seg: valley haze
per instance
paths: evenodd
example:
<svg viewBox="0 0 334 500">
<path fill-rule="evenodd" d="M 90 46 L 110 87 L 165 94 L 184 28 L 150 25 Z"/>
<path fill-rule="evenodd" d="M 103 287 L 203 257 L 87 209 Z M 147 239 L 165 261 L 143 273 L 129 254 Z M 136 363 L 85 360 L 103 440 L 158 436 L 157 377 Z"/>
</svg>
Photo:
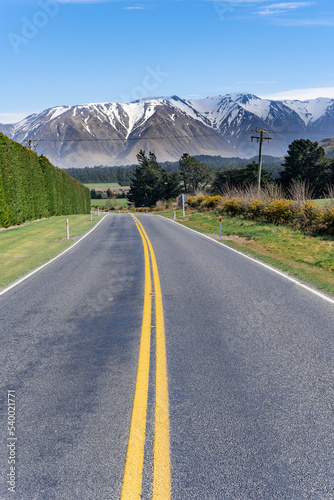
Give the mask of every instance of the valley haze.
<svg viewBox="0 0 334 500">
<path fill-rule="evenodd" d="M 256 155 L 258 148 L 256 141 L 250 142 L 256 128 L 268 130 L 272 139 L 269 144 L 265 142 L 264 151 L 266 155 L 280 156 L 285 155 L 289 144 L 296 139 L 308 139 L 318 141 L 334 136 L 334 99 L 321 97 L 305 101 L 293 100 L 275 100 L 260 98 L 252 94 L 241 92 L 198 99 L 183 99 L 177 96 L 165 97 L 145 98 L 128 103 L 97 103 L 67 106 L 57 106 L 29 116 L 15 124 L 0 124 L 0 131 L 17 142 L 22 142 L 28 139 L 38 140 L 38 154 L 43 154 L 61 168 L 80 167 L 99 165 L 123 165 L 136 163 L 136 155 L 140 149 L 155 152 L 158 161 L 176 161 L 185 153 L 193 155 L 219 155 L 225 157 L 235 157 L 248 158 Z"/>
</svg>

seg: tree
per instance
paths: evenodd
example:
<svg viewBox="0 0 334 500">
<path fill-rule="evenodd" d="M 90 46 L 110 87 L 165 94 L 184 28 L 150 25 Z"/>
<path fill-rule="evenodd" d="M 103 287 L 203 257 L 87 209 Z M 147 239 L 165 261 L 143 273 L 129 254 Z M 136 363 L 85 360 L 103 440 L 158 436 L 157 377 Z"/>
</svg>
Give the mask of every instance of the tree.
<svg viewBox="0 0 334 500">
<path fill-rule="evenodd" d="M 145 154 L 145 151 L 141 150 L 137 155 L 137 157 L 139 164 L 135 169 L 130 184 L 130 190 L 127 196 L 130 202 L 135 204 L 136 207 L 144 206 L 148 207 L 154 205 L 157 201 L 166 199 L 166 181 L 168 178 L 165 171 L 159 164 L 154 153 L 149 152 L 148 158 Z"/>
<path fill-rule="evenodd" d="M 217 193 L 223 195 L 227 186 L 230 187 L 237 187 L 243 188 L 249 185 L 253 185 L 257 184 L 258 180 L 258 165 L 256 162 L 252 162 L 245 167 L 237 169 L 233 168 L 218 172 L 216 172 L 216 177 L 214 182 L 212 186 L 212 192 Z M 273 182 L 273 178 L 270 172 L 262 168 L 261 183 L 262 185 L 268 182 Z"/>
<path fill-rule="evenodd" d="M 164 178 L 164 195 L 163 199 L 168 200 L 172 198 L 176 198 L 180 193 L 180 175 L 178 171 L 174 171 L 169 173 L 165 171 Z"/>
<path fill-rule="evenodd" d="M 294 181 L 307 181 L 314 190 L 314 196 L 321 196 L 327 184 L 330 180 L 331 162 L 326 157 L 325 150 L 316 143 L 309 140 L 301 139 L 292 142 L 289 146 L 288 152 L 283 165 L 283 169 L 280 174 L 280 179 L 282 183 L 283 187 L 287 188 Z"/>
<path fill-rule="evenodd" d="M 199 162 L 195 157 L 192 157 L 188 154 L 184 154 L 179 161 L 179 166 L 182 180 L 184 184 L 184 188 L 185 192 L 190 193 L 195 193 L 199 188 L 205 188 L 214 178 L 213 170 L 204 163 Z"/>
</svg>

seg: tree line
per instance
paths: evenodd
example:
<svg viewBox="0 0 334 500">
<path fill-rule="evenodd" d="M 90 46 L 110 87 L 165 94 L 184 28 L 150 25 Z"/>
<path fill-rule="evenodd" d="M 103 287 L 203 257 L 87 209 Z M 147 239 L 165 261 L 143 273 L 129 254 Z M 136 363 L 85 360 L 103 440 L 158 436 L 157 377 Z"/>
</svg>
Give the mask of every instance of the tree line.
<svg viewBox="0 0 334 500">
<path fill-rule="evenodd" d="M 28 150 L 20 144 L 13 141 L 3 134 L 0 134 L 0 226 L 7 227 L 20 224 L 28 220 L 33 220 L 56 215 L 66 215 L 78 213 L 90 213 L 90 190 L 71 177 L 63 170 L 52 165 L 47 158 Z"/>
<path fill-rule="evenodd" d="M 159 164 L 155 155 L 151 152 L 147 155 L 142 149 L 137 156 L 138 163 L 132 174 L 128 198 L 131 203 L 138 207 L 153 206 L 160 200 L 166 201 L 177 196 L 182 192 L 189 194 L 194 194 L 200 190 L 215 194 L 224 194 L 227 186 L 241 188 L 257 183 L 258 164 L 254 161 L 241 168 L 231 168 L 215 172 L 205 163 L 200 161 L 195 157 L 185 154 L 181 157 L 178 164 L 179 170 L 169 172 Z M 303 181 L 309 185 L 313 192 L 314 197 L 319 198 L 323 196 L 326 189 L 334 183 L 334 159 L 326 157 L 325 151 L 317 142 L 301 139 L 293 141 L 290 145 L 277 179 L 274 179 L 273 174 L 267 170 L 263 168 L 261 180 L 262 184 L 269 183 L 278 183 L 287 191 L 294 181 Z"/>
<path fill-rule="evenodd" d="M 117 183 L 121 186 L 129 186 L 135 165 L 131 165 L 122 167 L 111 166 L 107 166 L 99 165 L 101 166 L 78 168 L 69 168 L 65 170 L 69 175 L 80 182 L 84 184 L 97 183 Z"/>
<path fill-rule="evenodd" d="M 80 182 L 85 184 L 96 183 L 117 183 L 121 186 L 129 186 L 133 172 L 137 165 L 133 164 L 124 166 L 107 166 L 101 165 L 92 167 L 76 168 L 72 168 L 64 169 L 69 175 Z M 244 167 L 255 159 L 255 157 L 247 160 L 237 157 L 227 157 L 204 155 L 193 155 L 196 160 L 207 165 L 214 171 L 219 171 L 232 168 L 240 168 Z M 278 177 L 282 159 L 264 154 L 263 159 L 268 169 L 272 174 L 274 178 Z M 166 172 L 171 172 L 179 169 L 179 161 L 158 162 Z"/>
</svg>

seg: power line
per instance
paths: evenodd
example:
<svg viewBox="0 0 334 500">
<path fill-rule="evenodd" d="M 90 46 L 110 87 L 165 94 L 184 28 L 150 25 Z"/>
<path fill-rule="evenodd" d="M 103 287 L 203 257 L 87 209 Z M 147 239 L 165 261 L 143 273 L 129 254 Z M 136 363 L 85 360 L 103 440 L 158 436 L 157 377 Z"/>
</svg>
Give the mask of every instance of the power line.
<svg viewBox="0 0 334 500">
<path fill-rule="evenodd" d="M 36 150 L 38 145 L 38 141 L 39 140 L 30 139 L 26 139 L 22 142 L 27 142 L 26 148 L 30 150 L 31 151 L 32 149 Z M 35 141 L 37 144 L 33 144 Z"/>
<path fill-rule="evenodd" d="M 215 134 L 198 134 L 192 135 L 188 134 L 184 135 L 175 135 L 167 136 L 163 135 L 157 136 L 146 136 L 142 137 L 140 136 L 124 138 L 115 138 L 109 137 L 103 138 L 81 139 L 61 139 L 57 138 L 51 139 L 39 139 L 38 142 L 99 142 L 118 141 L 125 142 L 129 141 L 148 140 L 173 139 L 201 138 L 212 137 L 222 138 L 227 137 L 232 137 L 237 138 L 243 135 L 248 135 L 249 131 L 242 131 L 239 135 L 217 131 Z M 319 136 L 334 135 L 334 131 L 314 132 L 308 132 L 304 130 L 296 131 L 271 131 L 270 134 L 280 134 L 280 136 L 291 134 L 300 134 L 305 137 L 314 136 Z"/>
<path fill-rule="evenodd" d="M 253 136 L 252 135 L 251 140 L 256 139 L 259 144 L 259 155 L 258 176 L 258 190 L 260 193 L 261 185 L 261 179 L 262 159 L 262 152 L 263 142 L 264 140 L 268 140 L 268 145 L 270 140 L 272 140 L 272 138 L 268 137 L 264 137 L 264 134 L 270 133 L 268 131 L 256 128 L 254 131 L 261 134 L 259 135 L 261 136 Z"/>
</svg>

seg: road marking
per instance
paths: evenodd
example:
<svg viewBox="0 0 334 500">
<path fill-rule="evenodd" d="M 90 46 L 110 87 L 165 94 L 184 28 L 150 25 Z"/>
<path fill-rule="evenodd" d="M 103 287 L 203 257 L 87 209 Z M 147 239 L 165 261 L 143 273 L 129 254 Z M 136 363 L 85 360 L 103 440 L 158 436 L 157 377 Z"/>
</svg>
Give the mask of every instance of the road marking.
<svg viewBox="0 0 334 500">
<path fill-rule="evenodd" d="M 144 304 L 140 347 L 135 392 L 126 461 L 122 491 L 121 500 L 132 500 L 141 498 L 142 475 L 144 455 L 145 436 L 147 405 L 149 378 L 150 346 L 151 330 L 151 312 L 152 308 L 151 281 L 148 246 L 141 229 L 137 226 L 142 239 L 144 249 L 145 269 Z"/>
<path fill-rule="evenodd" d="M 167 363 L 165 337 L 162 298 L 160 282 L 156 260 L 152 245 L 141 223 L 138 220 L 138 224 L 141 228 L 145 236 L 150 252 L 153 270 L 153 276 L 155 293 L 156 333 L 156 367 L 155 422 L 154 450 L 153 489 L 153 500 L 161 499 L 168 500 L 171 496 L 170 457 L 169 422 L 168 391 Z"/>
<path fill-rule="evenodd" d="M 152 327 L 156 329 L 156 362 L 155 407 L 154 453 L 153 464 L 153 500 L 171 499 L 170 455 L 169 426 L 168 391 L 167 367 L 162 299 L 160 282 L 156 260 L 152 245 L 142 225 L 136 217 L 132 216 L 135 220 L 143 242 L 145 259 L 145 290 L 143 323 L 135 395 L 126 462 L 121 500 L 141 499 L 141 492 L 146 420 L 149 373 L 150 343 L 150 333 Z M 151 316 L 152 298 L 154 296 L 156 325 L 151 327 Z M 150 263 L 150 259 L 153 272 L 154 291 L 152 293 Z"/>
<path fill-rule="evenodd" d="M 2 290 L 0 292 L 0 296 L 4 294 L 24 281 L 56 260 L 66 253 L 71 250 L 85 238 L 93 231 L 97 228 L 100 223 L 109 215 L 107 214 L 99 221 L 88 231 L 78 240 L 69 247 L 55 257 L 50 260 L 49 261 L 30 272 L 26 275 L 21 278 L 20 278 L 13 283 Z"/>
<path fill-rule="evenodd" d="M 256 263 L 261 266 L 275 273 L 310 292 L 324 300 L 334 305 L 334 299 L 327 296 L 323 293 L 316 290 L 292 277 L 277 269 L 269 265 L 246 254 L 227 245 L 222 242 L 215 239 L 207 235 L 186 226 L 174 220 L 158 215 L 160 217 L 177 225 L 195 233 L 219 245 L 224 247 L 229 250 L 236 253 L 249 260 Z"/>
</svg>

